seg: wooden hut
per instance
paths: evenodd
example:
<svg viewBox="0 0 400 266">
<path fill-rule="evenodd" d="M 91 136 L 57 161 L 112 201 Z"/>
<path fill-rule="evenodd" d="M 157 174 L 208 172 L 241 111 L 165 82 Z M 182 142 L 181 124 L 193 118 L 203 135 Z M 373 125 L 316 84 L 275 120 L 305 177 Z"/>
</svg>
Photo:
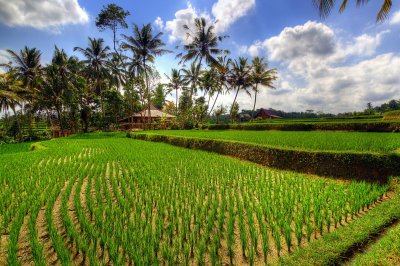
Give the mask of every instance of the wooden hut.
<svg viewBox="0 0 400 266">
<path fill-rule="evenodd" d="M 120 125 L 121 129 L 127 130 L 134 129 L 144 129 L 148 125 L 149 113 L 147 108 L 143 110 L 134 114 L 130 117 L 127 117 L 119 120 Z M 166 113 L 157 108 L 153 105 L 150 105 L 150 115 L 151 119 L 150 122 L 154 127 L 154 123 L 159 123 L 162 128 L 167 128 L 169 124 L 176 120 L 176 116 Z"/>
<path fill-rule="evenodd" d="M 272 119 L 283 118 L 277 115 L 273 113 L 273 111 L 266 109 L 262 108 L 258 110 L 254 116 L 255 119 L 259 118 L 262 119 Z"/>
</svg>

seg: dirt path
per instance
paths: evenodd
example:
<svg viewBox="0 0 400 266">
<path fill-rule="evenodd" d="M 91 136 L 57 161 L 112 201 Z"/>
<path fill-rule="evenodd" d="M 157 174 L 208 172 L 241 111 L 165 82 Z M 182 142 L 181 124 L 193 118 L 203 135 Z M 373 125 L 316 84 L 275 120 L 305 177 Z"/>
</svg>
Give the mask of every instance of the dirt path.
<svg viewBox="0 0 400 266">
<path fill-rule="evenodd" d="M 33 255 L 29 240 L 29 235 L 28 222 L 30 217 L 30 213 L 24 217 L 23 223 L 21 227 L 18 239 L 18 244 L 17 242 L 18 249 L 17 256 L 22 265 L 34 265 L 33 262 Z"/>
<path fill-rule="evenodd" d="M 38 236 L 39 242 L 43 247 L 44 256 L 46 260 L 46 265 L 57 265 L 57 260 L 58 260 L 56 251 L 53 247 L 53 244 L 50 238 L 49 232 L 48 232 L 47 228 L 45 215 L 47 206 L 43 206 L 39 211 L 36 223 L 36 229 L 38 233 Z"/>
</svg>

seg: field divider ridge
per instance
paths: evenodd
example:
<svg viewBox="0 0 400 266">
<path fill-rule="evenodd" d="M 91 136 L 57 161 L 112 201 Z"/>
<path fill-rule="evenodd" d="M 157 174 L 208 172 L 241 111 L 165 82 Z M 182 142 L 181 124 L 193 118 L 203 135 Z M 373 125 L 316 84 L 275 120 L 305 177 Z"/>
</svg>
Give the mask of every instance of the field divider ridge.
<svg viewBox="0 0 400 266">
<path fill-rule="evenodd" d="M 230 156 L 274 168 L 324 176 L 337 177 L 337 178 L 363 180 L 382 183 L 387 183 L 389 176 L 400 176 L 400 155 L 393 153 L 384 154 L 368 153 L 320 151 L 309 151 L 266 146 L 257 144 L 213 139 L 186 137 L 154 134 L 138 133 L 129 133 L 128 137 L 141 140 L 156 142 L 162 142 L 176 146 L 192 149 L 208 151 Z"/>
</svg>

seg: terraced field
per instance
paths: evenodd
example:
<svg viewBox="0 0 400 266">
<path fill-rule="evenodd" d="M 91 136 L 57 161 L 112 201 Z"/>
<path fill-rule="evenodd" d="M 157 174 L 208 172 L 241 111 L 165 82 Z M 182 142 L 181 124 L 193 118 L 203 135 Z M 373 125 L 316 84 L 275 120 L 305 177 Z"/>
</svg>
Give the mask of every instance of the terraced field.
<svg viewBox="0 0 400 266">
<path fill-rule="evenodd" d="M 342 151 L 365 152 L 387 153 L 394 152 L 400 152 L 400 134 L 396 133 L 346 132 L 296 131 L 262 131 L 230 130 L 160 130 L 156 131 L 146 131 L 145 134 L 153 134 L 200 138 L 223 140 L 245 142 L 276 147 L 305 150 Z"/>
<path fill-rule="evenodd" d="M 261 166 L 206 152 L 189 150 L 162 144 L 124 138 L 114 134 L 113 138 L 61 139 L 41 142 L 46 149 L 29 152 L 15 146 L 17 153 L 4 152 L 0 145 L 0 158 L 3 162 L 0 166 L 0 265 L 40 265 L 61 264 L 102 265 L 199 264 L 262 264 L 275 261 L 278 257 L 289 253 L 339 228 L 347 225 L 378 204 L 385 198 L 388 186 L 359 182 L 344 182 L 289 172 L 269 169 Z"/>
</svg>

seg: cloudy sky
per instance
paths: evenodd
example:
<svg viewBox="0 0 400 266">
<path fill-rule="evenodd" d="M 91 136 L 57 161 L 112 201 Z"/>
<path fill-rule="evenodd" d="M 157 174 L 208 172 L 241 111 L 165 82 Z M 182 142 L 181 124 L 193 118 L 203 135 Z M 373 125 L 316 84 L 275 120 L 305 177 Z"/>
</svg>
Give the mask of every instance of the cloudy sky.
<svg viewBox="0 0 400 266">
<path fill-rule="evenodd" d="M 276 83 L 276 90 L 264 89 L 258 98 L 257 107 L 273 108 L 289 111 L 303 111 L 307 109 L 326 112 L 343 112 L 363 109 L 368 101 L 377 105 L 394 98 L 400 100 L 400 3 L 396 1 L 387 21 L 375 24 L 375 16 L 382 1 L 374 1 L 361 8 L 356 8 L 352 0 L 344 14 L 338 14 L 337 8 L 328 19 L 320 20 L 311 0 L 298 1 L 288 0 L 194 0 L 190 1 L 178 0 L 121 0 L 113 2 L 130 11 L 129 23 L 143 24 L 151 22 L 157 30 L 164 32 L 163 38 L 169 49 L 174 50 L 176 45 L 186 41 L 182 25 L 189 24 L 196 16 L 202 16 L 211 21 L 217 20 L 216 31 L 221 35 L 230 35 L 220 46 L 230 50 L 233 58 L 240 56 L 250 57 L 258 55 L 266 57 L 270 65 L 278 69 L 279 79 Z M 5 49 L 18 50 L 25 46 L 36 47 L 42 51 L 44 64 L 50 61 L 55 45 L 63 48 L 71 55 L 75 46 L 86 47 L 88 37 L 103 37 L 111 47 L 111 32 L 99 32 L 94 25 L 95 18 L 103 6 L 111 2 L 100 0 L 0 0 L 0 62 L 9 62 Z M 161 73 L 169 72 L 171 66 L 178 67 L 173 54 L 158 58 L 156 65 Z M 241 94 L 238 99 L 241 108 L 251 108 L 253 99 L 246 94 Z M 229 106 L 233 99 L 233 95 L 224 95 L 219 102 Z"/>
</svg>

